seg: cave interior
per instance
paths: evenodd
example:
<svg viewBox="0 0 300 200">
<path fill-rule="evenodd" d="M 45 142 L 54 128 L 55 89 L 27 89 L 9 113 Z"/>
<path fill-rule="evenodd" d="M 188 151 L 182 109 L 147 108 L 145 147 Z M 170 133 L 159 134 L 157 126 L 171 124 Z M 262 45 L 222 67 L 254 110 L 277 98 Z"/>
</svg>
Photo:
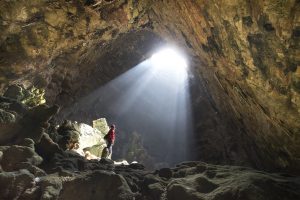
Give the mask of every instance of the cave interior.
<svg viewBox="0 0 300 200">
<path fill-rule="evenodd" d="M 239 166 L 243 169 L 259 170 L 265 173 L 285 174 L 295 179 L 289 181 L 289 191 L 279 190 L 277 198 L 297 199 L 300 195 L 300 20 L 300 2 L 296 0 L 253 0 L 249 1 L 237 0 L 190 0 L 182 1 L 129 0 L 31 1 L 0 1 L 0 95 L 0 152 L 1 174 L 28 168 L 24 164 L 10 169 L 16 161 L 8 161 L 9 147 L 22 146 L 32 139 L 36 153 L 44 160 L 35 164 L 45 171 L 43 176 L 56 172 L 61 163 L 63 170 L 71 170 L 62 163 L 65 158 L 56 135 L 51 133 L 66 120 L 92 125 L 94 119 L 105 118 L 109 124 L 116 124 L 116 142 L 113 148 L 113 160 L 136 161 L 150 170 L 156 170 L 159 176 L 171 181 L 154 188 L 134 188 L 133 174 L 116 171 L 123 176 L 130 187 L 115 193 L 119 195 L 125 191 L 140 193 L 142 197 L 131 197 L 140 199 L 256 199 L 247 192 L 237 196 L 211 196 L 202 194 L 213 192 L 217 186 L 205 182 L 193 192 L 180 192 L 174 185 L 178 177 L 170 175 L 168 169 L 186 162 L 199 162 L 197 170 L 205 164 L 216 166 Z M 56 193 L 51 194 L 53 198 L 71 199 L 70 189 L 83 181 L 75 178 L 73 182 L 62 182 Z M 15 94 L 21 90 L 27 91 L 33 88 L 44 93 L 25 100 Z M 155 62 L 155 56 L 166 48 L 180 54 L 163 55 Z M 99 172 L 91 172 L 89 181 L 83 183 L 89 188 L 96 176 L 105 176 Z M 262 199 L 275 199 L 266 188 L 262 188 L 264 192 Z M 78 164 L 75 171 L 91 170 L 93 164 L 83 164 L 90 167 L 82 167 Z M 81 198 L 108 198 L 92 192 L 94 196 Z M 192 178 L 178 184 L 185 188 L 185 183 L 193 182 Z M 29 193 L 28 199 L 38 198 L 36 193 Z M 3 198 L 11 199 L 10 192 L 3 193 Z M 187 66 L 183 69 L 173 67 L 179 63 Z M 17 194 L 20 199 L 24 198 L 24 191 Z M 110 198 L 126 199 L 125 195 Z M 202 188 L 214 188 L 204 193 Z M 258 174 L 251 174 L 255 177 L 262 179 Z M 196 164 L 186 164 L 192 168 Z"/>
</svg>

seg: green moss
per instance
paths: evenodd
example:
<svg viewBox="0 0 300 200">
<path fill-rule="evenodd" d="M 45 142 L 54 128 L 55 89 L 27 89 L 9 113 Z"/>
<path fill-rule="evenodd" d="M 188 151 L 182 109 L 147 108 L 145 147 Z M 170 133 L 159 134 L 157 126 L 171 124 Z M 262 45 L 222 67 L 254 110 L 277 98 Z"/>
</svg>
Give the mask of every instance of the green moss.
<svg viewBox="0 0 300 200">
<path fill-rule="evenodd" d="M 26 89 L 21 85 L 11 85 L 6 91 L 4 94 L 4 96 L 9 98 L 14 99 L 21 102 L 26 105 L 32 107 L 47 103 L 44 97 L 45 91 L 44 89 L 39 89 L 35 87 L 34 86 L 28 89 Z"/>
<path fill-rule="evenodd" d="M 27 90 L 23 93 L 25 93 L 24 99 L 21 102 L 29 106 L 35 106 L 47 103 L 44 97 L 45 91 L 44 89 L 40 89 L 33 87 L 31 89 Z"/>
</svg>

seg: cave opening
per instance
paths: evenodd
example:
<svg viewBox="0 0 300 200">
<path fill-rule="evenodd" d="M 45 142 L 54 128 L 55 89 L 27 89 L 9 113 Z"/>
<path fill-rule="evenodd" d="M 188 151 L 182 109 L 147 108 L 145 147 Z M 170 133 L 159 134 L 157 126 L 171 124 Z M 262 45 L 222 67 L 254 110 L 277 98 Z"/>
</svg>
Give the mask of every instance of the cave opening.
<svg viewBox="0 0 300 200">
<path fill-rule="evenodd" d="M 180 162 L 192 159 L 192 148 L 193 122 L 189 83 L 189 70 L 187 58 L 178 48 L 169 46 L 159 48 L 151 52 L 149 57 L 133 67 L 114 78 L 105 84 L 100 86 L 92 92 L 79 99 L 68 109 L 63 111 L 64 116 L 76 120 L 81 119 L 78 117 L 84 113 L 95 118 L 105 117 L 109 123 L 114 123 L 117 127 L 117 139 L 114 148 L 113 160 L 125 159 L 131 162 L 136 161 L 140 162 L 151 168 L 165 167 L 174 165 Z"/>
</svg>

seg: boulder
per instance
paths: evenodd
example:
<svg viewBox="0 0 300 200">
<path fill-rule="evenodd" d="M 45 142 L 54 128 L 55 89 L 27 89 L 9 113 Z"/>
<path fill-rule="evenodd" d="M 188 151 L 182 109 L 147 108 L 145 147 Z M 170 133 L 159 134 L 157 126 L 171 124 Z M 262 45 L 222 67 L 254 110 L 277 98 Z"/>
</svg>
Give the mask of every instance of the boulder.
<svg viewBox="0 0 300 200">
<path fill-rule="evenodd" d="M 29 171 L 29 172 L 35 176 L 45 176 L 47 175 L 46 172 L 38 167 L 27 162 L 21 162 L 23 163 L 18 163 L 17 166 L 16 170 L 17 169 L 25 169 Z"/>
<path fill-rule="evenodd" d="M 54 155 L 54 154 L 59 153 L 57 154 L 62 154 L 63 150 L 59 148 L 58 144 L 53 142 L 53 141 L 49 136 L 48 134 L 43 134 L 41 139 L 39 143 L 37 144 L 36 145 L 36 152 L 41 156 L 42 156 L 45 161 L 47 161 L 51 159 Z"/>
<path fill-rule="evenodd" d="M 44 97 L 45 91 L 44 89 L 40 89 L 33 87 L 27 89 L 22 85 L 10 85 L 4 93 L 4 95 L 3 96 L 8 98 L 13 99 L 19 102 L 21 102 L 27 105 L 32 107 L 47 103 Z"/>
<path fill-rule="evenodd" d="M 82 124 L 79 124 L 80 133 L 79 142 L 79 150 L 83 150 L 83 149 L 87 150 L 92 154 L 98 157 L 100 157 L 102 153 L 103 148 L 107 145 L 106 144 L 103 138 L 103 134 L 97 129 L 90 126 L 86 124 L 80 123 Z"/>
<path fill-rule="evenodd" d="M 40 105 L 30 109 L 26 109 L 22 111 L 22 117 L 18 121 L 14 123 L 4 124 L 0 124 L 0 144 L 19 144 L 23 142 L 24 138 L 31 138 L 34 142 L 38 143 L 41 138 L 42 134 L 44 134 L 47 128 L 49 127 L 48 120 L 54 115 L 58 112 L 59 108 L 58 106 L 49 107 L 45 105 Z"/>
<path fill-rule="evenodd" d="M 77 122 L 72 122 L 68 120 L 65 120 L 61 126 L 57 129 L 57 131 L 59 135 L 58 145 L 64 150 L 70 150 L 74 148 L 76 143 L 79 143 L 80 130 L 78 125 Z"/>
<path fill-rule="evenodd" d="M 84 166 L 85 158 L 79 155 L 74 152 L 68 151 L 66 151 L 66 152 L 54 154 L 53 158 L 47 162 L 47 163 L 46 167 L 45 165 L 46 171 L 53 172 L 58 171 L 56 170 L 60 168 L 62 169 L 71 171 L 71 172 L 83 170 Z"/>
<path fill-rule="evenodd" d="M 158 171 L 159 176 L 165 178 L 170 179 L 172 177 L 172 173 L 173 174 L 171 169 L 169 168 L 163 168 Z"/>
<path fill-rule="evenodd" d="M 143 184 L 147 186 L 151 184 L 157 183 L 162 181 L 159 177 L 154 175 L 155 174 L 148 174 L 146 175 L 145 175 L 144 179 Z"/>
<path fill-rule="evenodd" d="M 106 118 L 100 118 L 96 120 L 93 120 L 93 128 L 97 129 L 98 130 L 103 134 L 105 135 L 109 130 L 109 127 L 107 123 Z"/>
<path fill-rule="evenodd" d="M 42 193 L 40 199 L 43 200 L 57 199 L 59 195 L 62 188 L 62 181 L 60 177 L 54 176 L 45 176 L 47 177 L 43 177 L 36 179 L 37 181 L 37 185 L 40 186 Z"/>
<path fill-rule="evenodd" d="M 0 191 L 0 199 L 24 199 L 23 196 L 26 190 L 34 187 L 34 175 L 32 174 L 27 170 L 22 170 L 14 172 L 6 172 L 0 173 L 0 186 L 1 184 Z"/>
<path fill-rule="evenodd" d="M 1 165 L 4 171 L 15 171 L 21 169 L 26 168 L 29 166 L 34 165 L 36 166 L 40 164 L 43 160 L 32 148 L 24 146 L 13 145 L 3 151 L 3 155 L 1 161 Z"/>
<path fill-rule="evenodd" d="M 109 165 L 114 165 L 114 161 L 111 160 L 107 158 L 101 158 L 99 162 L 99 163 Z"/>
<path fill-rule="evenodd" d="M 145 169 L 145 166 L 139 163 L 131 163 L 129 166 L 129 168 L 138 170 L 142 170 Z"/>
<path fill-rule="evenodd" d="M 78 176 L 72 180 L 63 183 L 63 189 L 59 195 L 59 199 L 76 199 L 87 200 L 92 199 L 105 200 L 109 199 L 110 200 L 120 200 L 125 199 L 127 200 L 134 199 L 134 195 L 131 191 L 128 185 L 123 177 L 112 172 L 101 171 L 95 171 L 84 174 Z"/>
<path fill-rule="evenodd" d="M 179 165 L 172 171 L 185 171 L 180 178 L 171 178 L 166 188 L 166 195 L 167 199 L 177 200 L 186 199 L 200 199 L 211 200 L 234 199 L 245 199 L 249 200 L 266 199 L 278 200 L 283 199 L 299 199 L 300 195 L 300 181 L 298 177 L 290 176 L 284 176 L 277 174 L 271 174 L 259 171 L 256 171 L 249 168 L 230 166 L 221 166 L 205 164 L 200 162 L 187 163 L 189 164 Z"/>
<path fill-rule="evenodd" d="M 28 171 L 24 169 L 19 171 L 13 172 L 8 172 L 0 173 L 0 199 L 19 199 L 26 200 L 39 199 L 44 200 L 57 199 L 59 193 L 62 188 L 62 183 L 61 178 L 56 176 L 52 176 L 36 177 Z"/>
<path fill-rule="evenodd" d="M 150 196 L 154 199 L 160 199 L 163 193 L 164 193 L 164 189 L 162 185 L 160 184 L 162 183 L 156 183 L 148 185 L 148 189 Z"/>
<path fill-rule="evenodd" d="M 19 85 L 12 85 L 8 87 L 6 91 L 5 91 L 3 96 L 6 97 L 11 98 L 9 99 L 14 99 L 21 102 L 21 101 L 24 97 L 23 91 L 24 91 L 23 87 Z"/>
<path fill-rule="evenodd" d="M 22 115 L 28 111 L 28 107 L 20 102 L 19 102 L 16 100 L 12 99 L 2 96 L 0 96 L 0 108 L 8 112 L 13 113 L 15 114 L 13 115 L 19 114 L 17 115 Z"/>
<path fill-rule="evenodd" d="M 35 144 L 33 140 L 29 138 L 24 138 L 24 139 L 20 144 L 21 146 L 25 146 L 30 148 L 35 149 L 34 144 L 35 146 Z"/>
</svg>

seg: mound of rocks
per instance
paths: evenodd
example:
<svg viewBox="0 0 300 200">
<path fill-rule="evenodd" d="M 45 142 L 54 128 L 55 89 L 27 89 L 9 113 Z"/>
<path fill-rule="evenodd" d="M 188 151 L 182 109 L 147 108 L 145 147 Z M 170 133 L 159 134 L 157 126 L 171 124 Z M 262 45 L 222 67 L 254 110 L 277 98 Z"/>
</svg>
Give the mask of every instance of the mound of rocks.
<svg viewBox="0 0 300 200">
<path fill-rule="evenodd" d="M 26 138 L 30 138 L 38 143 L 42 136 L 46 132 L 50 125 L 48 122 L 52 117 L 54 115 L 58 112 L 59 108 L 58 106 L 52 106 L 50 107 L 44 104 L 33 107 L 30 107 L 25 104 L 21 103 L 15 99 L 8 98 L 0 95 L 0 145 L 13 144 L 18 144 L 22 142 Z"/>
<path fill-rule="evenodd" d="M 270 174 L 243 167 L 210 165 L 202 162 L 192 162 L 190 163 L 184 163 L 173 169 L 173 176 L 168 183 L 166 187 L 166 195 L 167 199 L 177 200 L 182 199 L 199 199 L 212 200 L 235 199 L 270 199 L 274 200 L 285 199 L 298 199 L 300 196 L 300 181 L 299 177 L 276 174 Z"/>
<path fill-rule="evenodd" d="M 272 174 L 243 167 L 213 165 L 201 162 L 188 162 L 182 163 L 173 168 L 164 168 L 154 171 L 149 171 L 141 164 L 137 163 L 115 162 L 109 159 L 99 159 L 89 160 L 72 150 L 72 145 L 78 142 L 100 145 L 99 140 L 103 135 L 99 130 L 95 130 L 91 127 L 84 126 L 88 131 L 82 134 L 80 125 L 74 122 L 66 121 L 58 128 L 48 120 L 58 111 L 58 107 L 49 107 L 45 105 L 40 105 L 33 107 L 29 107 L 13 99 L 0 96 L 0 106 L 3 111 L 0 115 L 1 122 L 0 131 L 0 155 L 0 199 L 18 199 L 22 200 L 37 199 L 77 199 L 86 200 L 91 199 L 108 200 L 184 200 L 224 200 L 228 199 L 245 200 L 255 200 L 259 199 L 268 200 L 293 200 L 300 199 L 300 177 L 286 174 Z M 106 131 L 105 125 L 98 123 L 98 127 Z M 11 114 L 4 115 L 4 111 Z"/>
</svg>

